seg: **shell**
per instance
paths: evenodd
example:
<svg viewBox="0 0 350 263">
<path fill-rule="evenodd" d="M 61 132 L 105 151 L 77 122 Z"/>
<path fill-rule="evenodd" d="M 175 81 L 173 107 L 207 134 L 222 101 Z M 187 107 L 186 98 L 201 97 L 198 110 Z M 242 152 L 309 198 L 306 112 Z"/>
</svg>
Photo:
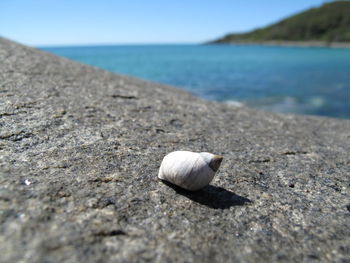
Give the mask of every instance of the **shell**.
<svg viewBox="0 0 350 263">
<path fill-rule="evenodd" d="M 204 187 L 209 184 L 212 180 L 215 174 L 219 168 L 223 158 L 222 156 L 216 155 L 210 153 L 204 152 L 199 153 L 187 151 L 176 151 L 170 153 L 164 157 L 159 170 L 158 178 L 169 182 L 187 190 L 194 191 L 198 190 Z"/>
</svg>

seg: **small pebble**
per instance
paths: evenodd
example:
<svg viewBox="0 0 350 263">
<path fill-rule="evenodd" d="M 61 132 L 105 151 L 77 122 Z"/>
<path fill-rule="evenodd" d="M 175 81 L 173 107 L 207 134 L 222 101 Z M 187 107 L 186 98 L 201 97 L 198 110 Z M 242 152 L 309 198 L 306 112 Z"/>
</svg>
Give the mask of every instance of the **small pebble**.
<svg viewBox="0 0 350 263">
<path fill-rule="evenodd" d="M 28 186 L 29 185 L 32 183 L 27 179 L 26 178 L 23 182 L 24 184 Z"/>
</svg>

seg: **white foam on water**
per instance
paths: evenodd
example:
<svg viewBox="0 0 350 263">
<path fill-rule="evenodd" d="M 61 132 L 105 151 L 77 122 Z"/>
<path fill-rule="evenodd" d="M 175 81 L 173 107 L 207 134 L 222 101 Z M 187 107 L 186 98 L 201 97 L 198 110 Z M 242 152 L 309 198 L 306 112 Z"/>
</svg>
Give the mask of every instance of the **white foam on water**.
<svg viewBox="0 0 350 263">
<path fill-rule="evenodd" d="M 316 108 L 319 108 L 325 105 L 325 99 L 321 97 L 314 97 L 309 100 L 310 105 Z"/>
<path fill-rule="evenodd" d="M 234 107 L 243 107 L 244 105 L 243 103 L 235 100 L 228 100 L 223 102 L 226 104 Z"/>
<path fill-rule="evenodd" d="M 246 102 L 247 106 L 255 108 L 274 112 L 291 113 L 295 113 L 300 114 L 312 112 L 323 107 L 326 103 L 324 98 L 318 96 L 312 97 L 306 101 L 301 101 L 294 97 L 288 96 L 283 97 L 271 97 L 262 99 L 254 100 L 250 100 Z"/>
</svg>

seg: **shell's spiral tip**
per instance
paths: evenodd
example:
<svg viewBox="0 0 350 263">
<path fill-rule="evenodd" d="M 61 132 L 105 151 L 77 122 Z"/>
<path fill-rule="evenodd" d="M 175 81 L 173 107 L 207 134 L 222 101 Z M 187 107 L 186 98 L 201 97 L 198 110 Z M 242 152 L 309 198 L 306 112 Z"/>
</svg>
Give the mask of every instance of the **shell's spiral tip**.
<svg viewBox="0 0 350 263">
<path fill-rule="evenodd" d="M 217 171 L 219 168 L 223 159 L 223 156 L 218 155 L 214 155 L 212 159 L 209 164 L 209 166 L 214 172 L 218 172 Z"/>
</svg>

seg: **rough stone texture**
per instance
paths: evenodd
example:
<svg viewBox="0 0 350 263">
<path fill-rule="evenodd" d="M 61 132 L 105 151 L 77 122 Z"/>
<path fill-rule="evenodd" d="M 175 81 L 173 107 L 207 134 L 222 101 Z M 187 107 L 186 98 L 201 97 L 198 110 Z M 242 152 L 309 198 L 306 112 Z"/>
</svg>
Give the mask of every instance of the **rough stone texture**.
<svg viewBox="0 0 350 263">
<path fill-rule="evenodd" d="M 0 40 L 0 262 L 251 262 L 308 262 L 317 261 L 350 262 L 350 121 L 315 117 L 274 114 L 204 101 L 174 88 L 114 74 L 83 65 L 5 40 Z M 158 181 L 157 172 L 163 156 L 173 150 L 209 151 L 225 157 L 218 174 L 210 186 L 198 192 L 190 193 Z"/>
</svg>

